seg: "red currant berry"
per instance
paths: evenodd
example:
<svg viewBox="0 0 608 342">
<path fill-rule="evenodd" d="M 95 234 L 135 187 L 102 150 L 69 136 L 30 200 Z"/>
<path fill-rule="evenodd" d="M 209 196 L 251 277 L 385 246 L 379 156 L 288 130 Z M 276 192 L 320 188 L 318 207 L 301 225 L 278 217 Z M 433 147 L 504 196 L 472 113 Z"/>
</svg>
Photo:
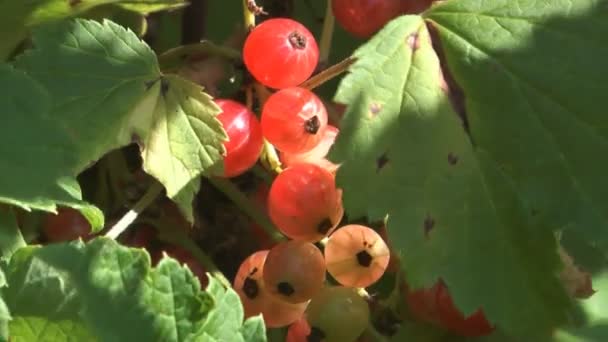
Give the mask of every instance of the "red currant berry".
<svg viewBox="0 0 608 342">
<path fill-rule="evenodd" d="M 372 229 L 361 225 L 351 224 L 340 228 L 334 233 L 330 237 L 325 247 L 324 253 L 328 272 L 342 285 L 353 287 L 366 287 L 371 285 L 377 281 L 384 273 L 388 265 L 390 256 L 389 248 L 379 235 Z"/>
<path fill-rule="evenodd" d="M 307 152 L 297 154 L 281 153 L 280 157 L 282 164 L 286 167 L 299 163 L 309 163 L 316 164 L 324 168 L 333 173 L 337 170 L 338 166 L 325 158 L 334 142 L 336 137 L 340 130 L 334 126 L 328 125 L 325 130 L 321 140 L 317 146 Z"/>
<path fill-rule="evenodd" d="M 311 243 L 307 242 L 291 240 L 291 241 L 282 242 L 273 247 L 268 254 L 264 267 L 263 278 L 265 286 L 271 294 L 282 301 L 294 304 L 306 302 L 312 298 L 316 293 L 320 291 L 324 284 L 326 268 L 322 254 L 316 246 Z"/>
<path fill-rule="evenodd" d="M 226 155 L 224 159 L 224 177 L 233 177 L 241 174 L 253 166 L 257 161 L 263 146 L 263 139 L 260 124 L 254 114 L 241 104 L 231 100 L 219 99 L 214 101 L 223 111 L 217 116 L 227 133 L 229 140 L 223 144 L 226 149 Z"/>
<path fill-rule="evenodd" d="M 254 78 L 264 85 L 272 88 L 279 89 L 298 85 L 310 77 L 316 67 L 319 57 L 319 52 L 317 44 L 312 34 L 301 24 L 293 20 L 285 18 L 277 18 L 267 20 L 255 27 L 246 39 L 243 49 L 243 59 L 247 68 Z"/>
<path fill-rule="evenodd" d="M 332 0 L 332 9 L 337 22 L 347 31 L 353 35 L 362 38 L 367 38 L 371 36 L 379 30 L 389 21 L 402 13 L 402 0 Z"/>
<path fill-rule="evenodd" d="M 270 96 L 264 106 L 261 119 L 262 131 L 265 138 L 282 152 L 289 153 L 304 153 L 318 145 L 323 138 L 328 119 L 326 110 L 321 100 L 314 93 L 304 88 L 294 87 L 280 90 Z"/>
<path fill-rule="evenodd" d="M 244 260 L 237 272 L 234 282 L 233 287 L 240 297 L 245 311 L 245 318 L 260 314 L 261 313 L 267 327 L 276 328 L 288 325 L 292 323 L 302 316 L 306 308 L 308 303 L 291 304 L 280 300 L 269 294 L 266 289 L 262 279 L 268 250 L 263 250 L 254 253 Z"/>
<path fill-rule="evenodd" d="M 408 291 L 407 299 L 410 310 L 414 316 L 420 320 L 440 326 L 454 333 L 462 336 L 473 337 L 482 336 L 490 334 L 494 329 L 487 320 L 481 308 L 471 315 L 466 318 L 455 306 L 445 284 L 440 281 L 429 289 L 422 289 L 414 291 Z"/>
<path fill-rule="evenodd" d="M 311 328 L 304 316 L 289 326 L 287 334 L 284 342 L 308 342 L 311 331 Z"/>
<path fill-rule="evenodd" d="M 208 279 L 206 273 L 206 269 L 201 265 L 199 263 L 192 254 L 180 247 L 176 246 L 168 246 L 165 250 L 166 254 L 171 257 L 182 263 L 186 264 L 192 273 L 198 278 L 202 288 L 206 287 L 208 283 Z"/>
<path fill-rule="evenodd" d="M 58 214 L 47 214 L 43 223 L 43 228 L 45 235 L 50 242 L 61 242 L 74 240 L 80 238 L 87 238 L 91 232 L 91 226 L 87 219 L 77 210 L 67 207 L 58 208 Z"/>
<path fill-rule="evenodd" d="M 461 311 L 455 306 L 446 286 L 441 282 L 438 289 L 437 295 L 438 311 L 440 324 L 448 330 L 462 336 L 473 337 L 482 336 L 490 334 L 494 329 L 487 320 L 482 310 L 479 309 L 466 318 Z"/>
<path fill-rule="evenodd" d="M 417 14 L 422 12 L 429 8 L 435 0 L 401 0 L 402 4 L 402 13 L 407 14 Z"/>
<path fill-rule="evenodd" d="M 314 164 L 297 164 L 284 171 L 276 177 L 272 185 L 268 199 L 269 216 L 273 222 L 284 234 L 293 239 L 315 242 L 320 240 L 333 231 L 340 221 L 344 212 L 341 200 L 341 191 L 336 189 L 334 176 L 328 171 Z"/>
</svg>

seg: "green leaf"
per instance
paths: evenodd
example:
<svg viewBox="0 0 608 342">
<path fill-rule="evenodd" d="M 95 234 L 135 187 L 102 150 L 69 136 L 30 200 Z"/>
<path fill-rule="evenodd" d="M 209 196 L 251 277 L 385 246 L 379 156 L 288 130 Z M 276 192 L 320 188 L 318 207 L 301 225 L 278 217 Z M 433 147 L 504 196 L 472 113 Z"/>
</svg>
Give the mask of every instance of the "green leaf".
<svg viewBox="0 0 608 342">
<path fill-rule="evenodd" d="M 168 196 L 174 199 L 187 217 L 192 218 L 192 200 L 200 185 L 198 178 L 203 174 L 210 174 L 220 171 L 222 156 L 225 150 L 222 144 L 227 138 L 221 124 L 216 117 L 220 110 L 200 86 L 176 76 L 168 75 L 161 80 L 161 94 L 158 98 L 153 118 L 154 123 L 147 138 L 143 142 L 143 166 L 145 171 L 156 178 L 166 187 Z"/>
<path fill-rule="evenodd" d="M 150 86 L 161 77 L 155 54 L 150 48 L 131 32 L 109 21 L 101 23 L 89 20 L 73 20 L 49 26 L 35 32 L 33 38 L 35 48 L 19 58 L 16 64 L 47 88 L 53 100 L 53 105 L 50 116 L 65 127 L 71 143 L 70 150 L 78 159 L 71 168 L 77 173 L 112 149 L 126 145 L 138 136 L 144 135 L 149 127 L 152 113 L 149 107 L 154 105 L 159 88 Z"/>
<path fill-rule="evenodd" d="M 401 254 L 408 281 L 413 288 L 430 287 L 439 277 L 445 281 L 458 308 L 468 315 L 481 306 L 489 319 L 510 335 L 525 338 L 543 335 L 555 325 L 564 322 L 571 305 L 555 275 L 559 266 L 554 236 L 550 229 L 531 224 L 516 195 L 514 186 L 483 150 L 474 148 L 443 90 L 439 60 L 432 47 L 429 34 L 422 19 L 416 16 L 405 16 L 392 21 L 370 41 L 355 52 L 356 62 L 339 87 L 335 100 L 349 105 L 331 156 L 333 160 L 343 163 L 337 174 L 337 182 L 344 190 L 344 205 L 350 217 L 366 216 L 373 220 L 389 214 L 388 231 L 392 244 Z"/>
<path fill-rule="evenodd" d="M 243 310 L 237 294 L 231 289 L 223 289 L 212 276 L 206 293 L 201 291 L 199 282 L 190 270 L 168 257 L 163 259 L 156 268 L 150 269 L 150 256 L 141 249 L 127 248 L 105 238 L 98 238 L 86 244 L 80 242 L 23 248 L 15 253 L 7 268 L 8 287 L 3 289 L 2 293 L 17 323 L 11 326 L 11 335 L 14 327 L 27 334 L 19 320 L 34 322 L 41 326 L 47 325 L 59 334 L 69 328 L 94 336 L 101 341 L 199 341 L 202 336 L 207 335 L 221 341 L 242 341 Z"/>
<path fill-rule="evenodd" d="M 451 72 L 464 93 L 465 109 L 473 142 L 507 174 L 511 177 L 528 213 L 556 229 L 567 226 L 603 250 L 608 249 L 608 199 L 606 195 L 608 163 L 602 161 L 602 156 L 608 155 L 608 123 L 603 106 L 599 102 L 606 90 L 605 81 L 608 74 L 600 66 L 608 57 L 608 46 L 603 42 L 608 30 L 608 13 L 603 2 L 594 0 L 560 0 L 545 2 L 526 0 L 502 0 L 483 2 L 466 0 L 462 1 L 448 1 L 433 8 L 426 16 L 436 28 Z"/>
<path fill-rule="evenodd" d="M 22 40 L 25 39 L 30 29 L 41 24 L 61 19 L 73 17 L 81 14 L 95 7 L 110 4 L 116 4 L 130 10 L 145 14 L 150 12 L 181 7 L 185 4 L 184 0 L 81 0 L 77 1 L 59 0 L 35 0 L 33 1 L 4 1 L 0 3 L 0 60 L 5 60 L 13 51 Z"/>
<path fill-rule="evenodd" d="M 13 320 L 9 324 L 11 336 L 11 342 L 28 342 L 32 341 L 43 342 L 63 342 L 98 341 L 86 328 L 82 323 L 69 320 L 50 321 L 44 318 L 38 317 L 18 317 Z"/>
<path fill-rule="evenodd" d="M 2 158 L 0 165 L 0 202 L 14 205 L 28 210 L 35 209 L 54 211 L 57 204 L 81 208 L 85 211 L 93 226 L 97 228 L 103 225 L 103 217 L 100 212 L 81 201 L 80 188 L 73 177 L 65 177 L 70 165 L 75 162 L 75 156 L 70 153 L 70 144 L 67 131 L 57 121 L 50 119 L 51 100 L 47 91 L 36 82 L 22 72 L 5 65 L 0 65 L 0 86 L 4 90 L 0 102 L 3 112 L 0 116 L 0 154 Z"/>
<path fill-rule="evenodd" d="M 12 254 L 19 248 L 26 246 L 26 243 L 17 224 L 17 221 L 14 213 L 11 209 L 0 207 L 0 259 L 9 259 Z"/>
<path fill-rule="evenodd" d="M 600 342 L 608 340 L 608 322 L 603 322 L 591 326 L 573 329 L 561 329 L 556 332 L 554 341 L 559 342 Z"/>
<path fill-rule="evenodd" d="M 119 2 L 118 1 L 118 5 L 128 10 L 136 12 L 143 14 L 147 14 L 158 11 L 175 9 L 184 7 L 189 4 L 184 0 L 123 0 Z"/>
<path fill-rule="evenodd" d="M 224 150 L 222 144 L 226 137 L 220 122 L 215 117 L 220 110 L 199 86 L 175 76 L 161 76 L 156 57 L 152 50 L 131 32 L 109 21 L 101 23 L 88 20 L 75 20 L 48 27 L 33 34 L 35 49 L 27 53 L 19 59 L 17 64 L 49 89 L 54 102 L 50 115 L 67 129 L 71 145 L 67 148 L 78 158 L 69 168 L 77 173 L 109 151 L 134 141 L 140 144 L 145 170 L 160 181 L 166 187 L 168 196 L 174 198 L 188 217 L 192 218 L 191 207 L 192 199 L 199 186 L 198 178 L 202 173 L 210 174 L 214 165 L 219 171 Z"/>
<path fill-rule="evenodd" d="M 2 296 L 0 294 L 0 340 L 4 341 L 8 341 L 9 331 L 9 324 L 12 319 L 8 308 Z M 6 286 L 6 281 L 4 273 L 2 268 L 0 268 L 0 288 Z"/>
<path fill-rule="evenodd" d="M 248 319 L 243 326 L 243 322 L 244 312 L 238 295 L 234 290 L 224 288 L 215 278 L 210 278 L 210 282 L 206 290 L 211 296 L 216 304 L 215 310 L 210 312 L 202 328 L 206 335 L 214 338 L 219 341 L 266 341 L 264 325 L 260 322 L 261 317 L 253 317 Z"/>
</svg>

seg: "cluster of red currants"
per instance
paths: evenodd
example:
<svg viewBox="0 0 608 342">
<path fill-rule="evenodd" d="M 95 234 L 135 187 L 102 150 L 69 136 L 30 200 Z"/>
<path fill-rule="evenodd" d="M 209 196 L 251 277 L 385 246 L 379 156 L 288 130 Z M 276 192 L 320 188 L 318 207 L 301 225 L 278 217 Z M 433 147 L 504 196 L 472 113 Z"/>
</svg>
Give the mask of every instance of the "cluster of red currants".
<svg viewBox="0 0 608 342">
<path fill-rule="evenodd" d="M 348 225 L 337 229 L 344 213 L 341 192 L 335 185 L 335 173 L 337 166 L 325 158 L 338 133 L 338 129 L 329 125 L 325 105 L 312 91 L 297 86 L 310 77 L 318 62 L 319 51 L 315 39 L 305 27 L 290 19 L 278 18 L 268 20 L 253 29 L 244 44 L 243 57 L 247 69 L 259 83 L 278 90 L 268 97 L 262 108 L 260 125 L 255 115 L 244 106 L 231 100 L 215 100 L 222 110 L 219 116 L 229 136 L 226 148 L 224 176 L 231 177 L 244 172 L 256 162 L 265 139 L 280 151 L 282 163 L 286 168 L 273 181 L 267 199 L 267 209 L 272 222 L 291 240 L 278 243 L 269 250 L 262 250 L 252 254 L 241 264 L 234 281 L 234 287 L 241 297 L 246 317 L 262 314 L 268 327 L 283 327 L 301 319 L 290 334 L 293 340 L 353 341 L 363 332 L 369 321 L 368 303 L 359 294 L 357 289 L 371 285 L 381 277 L 389 263 L 390 253 L 387 245 L 373 229 L 359 225 Z M 338 282 L 341 286 L 326 285 L 326 271 Z M 336 323 L 345 319 L 353 323 L 348 326 Z M 324 241 L 323 253 L 315 243 Z"/>
</svg>

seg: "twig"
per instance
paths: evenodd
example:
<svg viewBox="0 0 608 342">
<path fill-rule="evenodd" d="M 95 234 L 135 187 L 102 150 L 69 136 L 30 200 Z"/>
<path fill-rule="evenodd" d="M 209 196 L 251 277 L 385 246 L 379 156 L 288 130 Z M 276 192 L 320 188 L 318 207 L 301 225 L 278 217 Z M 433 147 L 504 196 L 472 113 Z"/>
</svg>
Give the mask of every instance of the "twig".
<svg viewBox="0 0 608 342">
<path fill-rule="evenodd" d="M 184 45 L 179 46 L 168 50 L 159 55 L 158 60 L 163 69 L 171 69 L 180 65 L 187 57 L 201 54 L 217 56 L 225 58 L 234 61 L 240 60 L 241 56 L 240 52 L 234 49 L 228 47 L 217 45 L 209 41 L 201 41 L 201 42 Z"/>
<path fill-rule="evenodd" d="M 356 62 L 356 58 L 352 57 L 349 57 L 336 64 L 320 72 L 306 81 L 299 86 L 310 90 L 315 88 L 330 80 L 344 72 L 346 72 L 350 66 Z"/>
<path fill-rule="evenodd" d="M 150 186 L 147 191 L 133 207 L 133 208 L 126 213 L 104 236 L 115 239 L 122 233 L 135 221 L 139 214 L 145 210 L 156 198 L 163 190 L 163 186 L 159 183 L 155 183 Z"/>
<path fill-rule="evenodd" d="M 216 178 L 210 177 L 209 179 L 210 183 L 223 193 L 234 202 L 239 209 L 240 209 L 257 223 L 261 227 L 265 230 L 268 235 L 272 237 L 276 241 L 281 241 L 285 239 L 270 220 L 268 216 L 264 214 L 254 205 L 252 201 L 248 198 L 232 183 L 228 180 L 223 178 Z"/>
<path fill-rule="evenodd" d="M 324 65 L 329 62 L 329 57 L 331 49 L 331 46 L 335 23 L 335 19 L 332 10 L 332 0 L 327 0 L 327 5 L 319 47 L 320 51 L 319 64 Z"/>
</svg>

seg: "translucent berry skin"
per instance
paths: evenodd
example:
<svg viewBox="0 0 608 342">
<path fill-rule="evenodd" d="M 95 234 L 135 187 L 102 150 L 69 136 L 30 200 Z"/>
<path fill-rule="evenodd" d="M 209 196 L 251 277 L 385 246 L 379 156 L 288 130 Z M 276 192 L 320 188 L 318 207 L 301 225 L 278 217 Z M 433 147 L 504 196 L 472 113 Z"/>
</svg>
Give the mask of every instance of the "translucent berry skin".
<svg viewBox="0 0 608 342">
<path fill-rule="evenodd" d="M 234 289 L 239 295 L 243 304 L 246 318 L 257 315 L 261 313 L 267 327 L 276 328 L 286 326 L 292 323 L 301 317 L 309 303 L 290 304 L 279 300 L 270 295 L 265 288 L 262 280 L 263 276 L 265 260 L 268 254 L 268 250 L 263 250 L 254 253 L 244 260 L 238 270 L 233 285 Z"/>
<path fill-rule="evenodd" d="M 277 18 L 264 21 L 252 30 L 245 41 L 243 49 L 243 60 L 251 75 L 262 84 L 271 88 L 280 89 L 298 85 L 310 77 L 317 65 L 319 57 L 319 49 L 314 37 L 306 27 L 296 21 L 285 18 Z"/>
<path fill-rule="evenodd" d="M 208 283 L 208 279 L 206 274 L 206 270 L 195 258 L 191 253 L 184 249 L 180 247 L 176 246 L 167 246 L 164 251 L 167 255 L 175 259 L 181 263 L 186 264 L 192 273 L 198 278 L 202 288 L 206 287 Z"/>
<path fill-rule="evenodd" d="M 261 118 L 262 131 L 265 138 L 278 149 L 286 153 L 303 153 L 309 151 L 319 144 L 323 138 L 328 119 L 325 107 L 321 100 L 312 92 L 304 88 L 293 87 L 280 90 L 270 96 L 264 105 Z"/>
<path fill-rule="evenodd" d="M 334 175 L 321 167 L 314 164 L 297 164 L 281 172 L 272 183 L 268 199 L 268 210 L 270 218 L 280 231 L 292 239 L 313 242 L 319 241 L 332 232 L 339 223 L 344 213 L 341 198 L 341 190 L 336 188 Z"/>
<path fill-rule="evenodd" d="M 320 142 L 312 149 L 306 152 L 297 154 L 283 152 L 279 156 L 284 167 L 288 167 L 300 163 L 309 163 L 316 164 L 324 168 L 333 173 L 337 170 L 338 166 L 325 158 L 334 142 L 339 132 L 339 129 L 329 124 L 324 131 Z"/>
<path fill-rule="evenodd" d="M 476 337 L 490 334 L 494 329 L 485 317 L 481 308 L 466 318 L 461 311 L 456 308 L 445 284 L 441 281 L 429 289 L 422 289 L 408 292 L 407 299 L 408 305 L 413 315 L 420 320 L 442 327 L 458 335 L 469 337 Z"/>
<path fill-rule="evenodd" d="M 311 331 L 311 328 L 304 316 L 289 326 L 285 340 L 285 342 L 308 342 L 308 337 Z"/>
<path fill-rule="evenodd" d="M 270 250 L 265 263 L 263 278 L 265 286 L 271 294 L 283 301 L 294 304 L 308 301 L 322 289 L 325 279 L 325 275 L 326 269 L 322 254 L 316 246 L 311 243 L 307 242 L 292 240 L 279 243 Z"/>
<path fill-rule="evenodd" d="M 312 299 L 307 310 L 306 315 L 307 320 L 311 328 L 311 334 L 317 337 L 322 337 L 324 342 L 331 342 L 354 341 L 361 335 L 369 323 L 370 317 L 369 307 L 366 301 L 358 295 L 356 289 L 348 287 L 333 286 L 331 287 L 326 287 L 317 295 Z"/>
<path fill-rule="evenodd" d="M 43 223 L 43 228 L 45 235 L 50 242 L 61 242 L 74 240 L 80 238 L 87 238 L 91 232 L 91 226 L 87 219 L 77 210 L 66 207 L 62 207 L 57 210 L 57 214 L 47 214 Z"/>
<path fill-rule="evenodd" d="M 353 287 L 368 287 L 377 281 L 384 273 L 388 265 L 390 258 L 390 250 L 379 234 L 372 229 L 361 225 L 352 224 L 340 228 L 331 235 L 325 247 L 324 253 L 328 272 L 342 285 Z"/>
<path fill-rule="evenodd" d="M 229 140 L 224 143 L 226 154 L 224 158 L 224 177 L 234 177 L 239 175 L 251 168 L 257 161 L 262 149 L 263 141 L 261 127 L 256 116 L 243 105 L 235 101 L 223 99 L 218 99 L 214 102 L 221 108 L 222 112 L 217 116 L 227 133 Z"/>
<path fill-rule="evenodd" d="M 387 22 L 401 14 L 404 6 L 401 2 L 407 0 L 332 0 L 332 9 L 337 22 L 348 32 L 357 37 L 362 38 L 367 38 L 373 35 L 384 26 Z"/>
</svg>

